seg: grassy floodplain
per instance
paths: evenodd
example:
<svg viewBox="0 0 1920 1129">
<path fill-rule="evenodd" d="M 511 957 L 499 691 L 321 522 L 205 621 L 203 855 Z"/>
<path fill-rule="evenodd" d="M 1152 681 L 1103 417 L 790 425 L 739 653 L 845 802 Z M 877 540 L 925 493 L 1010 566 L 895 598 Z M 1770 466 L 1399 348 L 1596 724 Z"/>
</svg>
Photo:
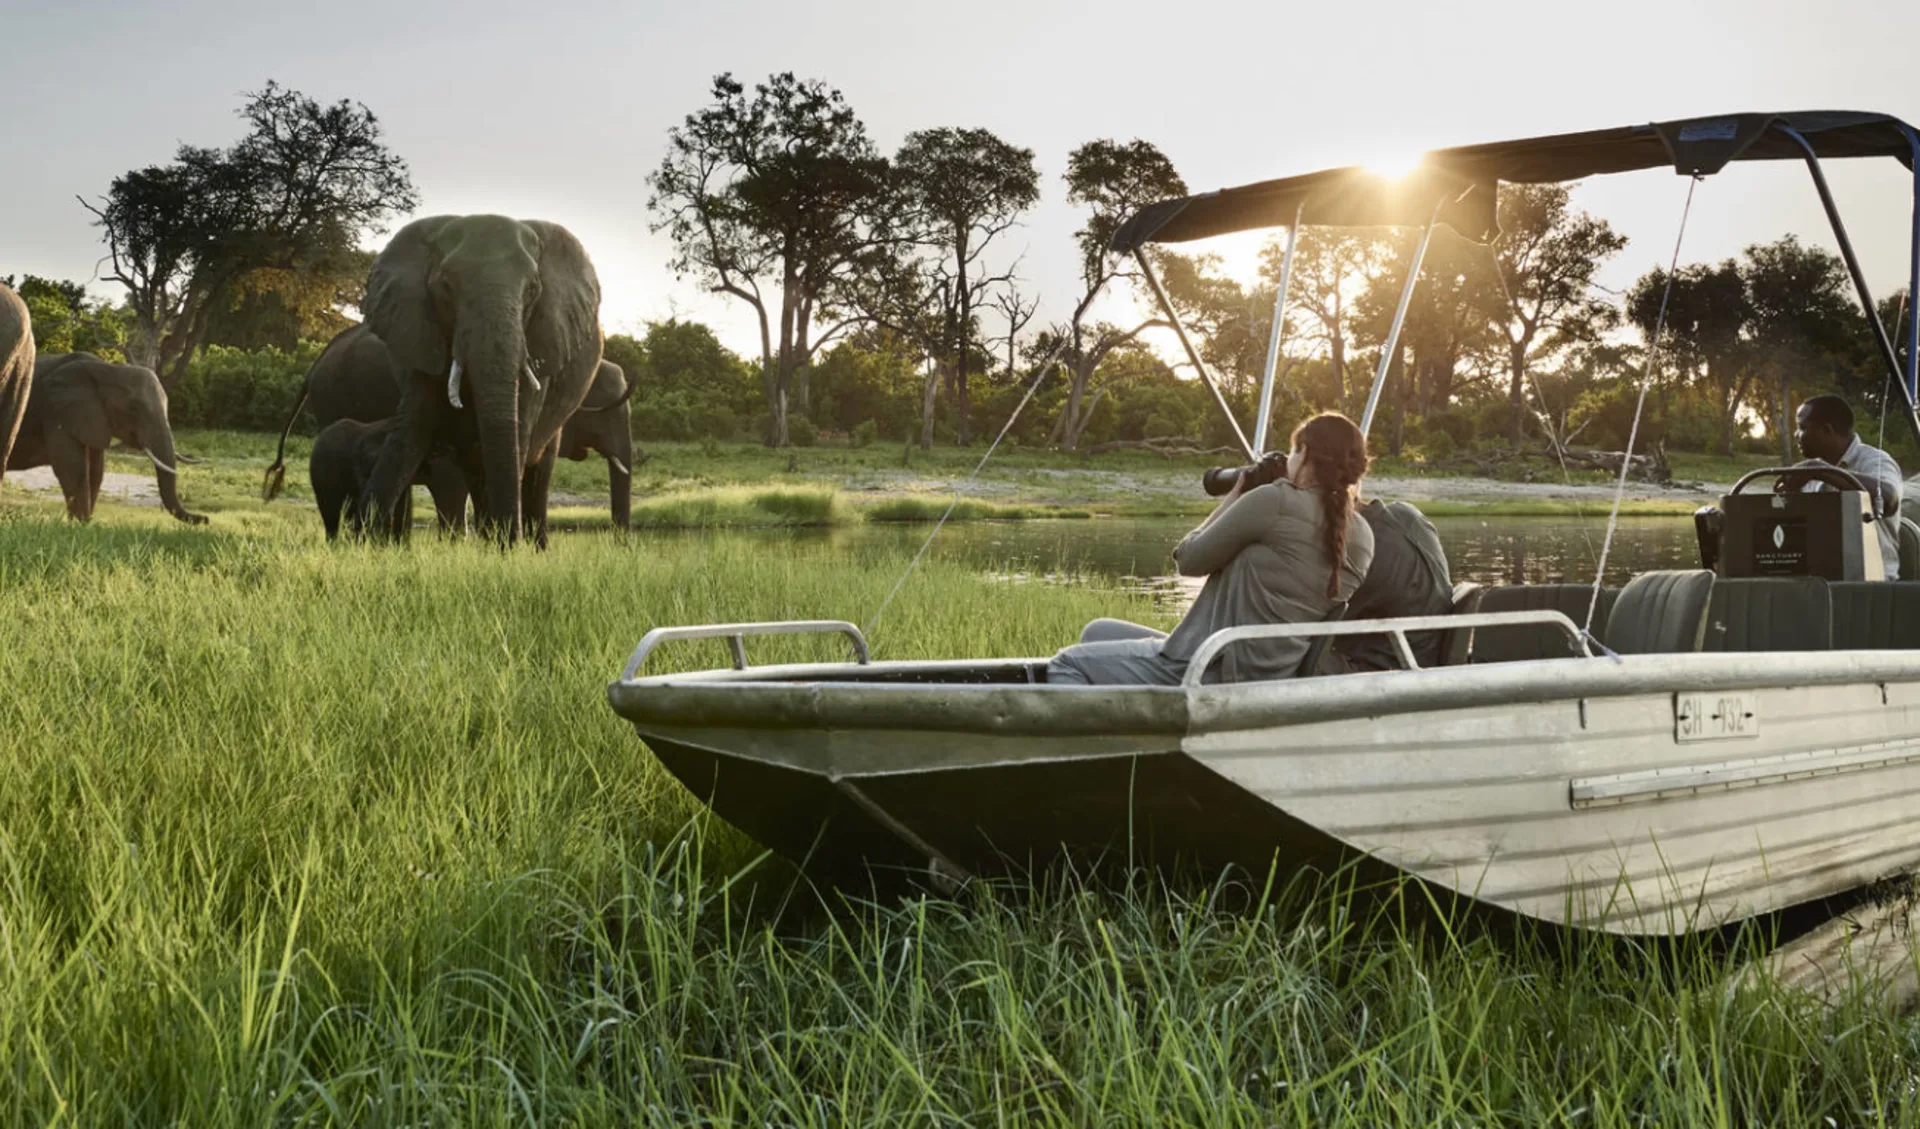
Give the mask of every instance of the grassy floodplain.
<svg viewBox="0 0 1920 1129">
<path fill-rule="evenodd" d="M 1412 926 L 1343 895 L 1234 876 L 1235 898 L 1211 882 L 1109 889 L 1059 875 L 938 900 L 821 906 L 752 843 L 709 819 L 606 708 L 602 690 L 642 632 L 658 623 L 824 616 L 865 619 L 896 580 L 906 558 L 853 562 L 818 544 L 768 552 L 731 541 L 562 535 L 545 555 L 421 537 L 403 551 L 322 545 L 311 510 L 232 503 L 199 530 L 120 504 L 82 529 L 41 503 L 0 508 L 0 1123 L 11 1125 L 1026 1124 L 1919 1124 L 1920 1027 L 1859 999 L 1830 1014 L 1764 986 L 1729 987 L 1760 938 L 1723 946 L 1545 942 Z M 1046 653 L 1098 613 L 1153 619 L 1144 598 L 1066 586 L 1008 587 L 933 559 L 902 590 L 872 635 L 882 658 Z M 833 640 L 784 639 L 755 645 L 768 658 L 835 655 Z M 723 662 L 718 643 L 661 651 L 664 668 Z"/>
<path fill-rule="evenodd" d="M 643 443 L 646 459 L 633 469 L 634 522 L 648 528 L 936 521 L 955 501 L 953 486 L 975 472 L 985 448 L 906 449 L 895 443 L 771 450 L 754 443 Z M 1162 456 L 1140 451 L 1116 451 L 1094 457 L 1005 447 L 995 452 L 948 520 L 1015 520 L 1045 518 L 1204 516 L 1215 503 L 1197 489 L 1202 470 L 1228 461 L 1222 456 Z M 1375 461 L 1374 480 L 1400 485 L 1423 484 L 1410 492 L 1432 516 L 1591 516 L 1607 512 L 1609 497 L 1574 497 L 1560 487 L 1609 488 L 1613 481 L 1604 473 L 1550 470 L 1535 476 L 1543 491 L 1517 494 L 1494 483 L 1449 476 L 1419 462 L 1383 456 Z M 258 498 L 262 470 L 273 456 L 277 436 L 243 432 L 184 429 L 178 435 L 180 450 L 199 460 L 182 471 L 181 490 L 190 507 L 242 509 Z M 578 529 L 607 526 L 605 463 L 597 457 L 581 462 L 559 461 L 554 479 L 555 519 Z M 1768 460 L 1758 456 L 1724 459 L 1690 456 L 1676 460 L 1676 475 L 1689 480 L 1727 483 Z M 1621 508 L 1628 515 L 1687 515 L 1708 496 L 1635 490 Z M 310 501 L 305 468 L 310 440 L 296 436 L 288 443 L 286 497 Z M 139 454 L 115 451 L 108 469 L 151 478 L 151 468 Z"/>
</svg>

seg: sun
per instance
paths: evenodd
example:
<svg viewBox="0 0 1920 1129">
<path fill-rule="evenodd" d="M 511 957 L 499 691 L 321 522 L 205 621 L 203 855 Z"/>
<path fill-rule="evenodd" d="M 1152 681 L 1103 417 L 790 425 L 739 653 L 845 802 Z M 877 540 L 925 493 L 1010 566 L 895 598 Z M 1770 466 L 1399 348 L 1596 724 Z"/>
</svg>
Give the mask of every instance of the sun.
<svg viewBox="0 0 1920 1129">
<path fill-rule="evenodd" d="M 1415 170 L 1423 161 L 1425 152 L 1396 147 L 1383 147 L 1367 155 L 1357 163 L 1362 167 L 1386 179 L 1400 179 Z"/>
</svg>

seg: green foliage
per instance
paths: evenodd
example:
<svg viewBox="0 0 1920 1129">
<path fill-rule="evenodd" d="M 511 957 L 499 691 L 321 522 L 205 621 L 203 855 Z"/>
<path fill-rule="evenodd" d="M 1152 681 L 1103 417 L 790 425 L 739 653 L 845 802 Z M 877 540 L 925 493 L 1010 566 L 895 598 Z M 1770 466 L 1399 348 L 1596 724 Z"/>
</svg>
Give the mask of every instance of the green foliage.
<svg viewBox="0 0 1920 1129">
<path fill-rule="evenodd" d="M 1429 459 L 1444 459 L 1452 455 L 1460 445 L 1455 439 L 1452 433 L 1443 427 L 1427 426 L 1419 432 L 1416 441 L 1422 453 Z"/>
<path fill-rule="evenodd" d="M 796 447 L 812 447 L 818 443 L 818 430 L 810 418 L 795 413 L 788 421 L 790 444 Z"/>
<path fill-rule="evenodd" d="M 603 355 L 621 366 L 636 387 L 630 403 L 633 435 L 643 440 L 733 439 L 741 433 L 759 398 L 753 368 L 722 345 L 706 325 L 671 319 L 649 324 L 642 338 L 614 334 L 606 339 Z"/>
<path fill-rule="evenodd" d="M 249 351 L 222 346 L 210 346 L 190 363 L 186 374 L 170 395 L 169 414 L 174 426 L 216 427 L 279 433 L 293 408 L 306 373 L 326 345 L 324 341 L 304 341 L 291 353 L 272 348 Z M 312 434 L 311 419 L 304 413 L 295 428 L 302 434 Z"/>
<path fill-rule="evenodd" d="M 1472 413 L 1462 408 L 1442 408 L 1430 412 L 1422 419 L 1422 428 L 1427 434 L 1440 433 L 1446 434 L 1454 446 L 1463 447 L 1472 443 L 1477 436 L 1478 421 Z"/>
<path fill-rule="evenodd" d="M 852 445 L 856 448 L 864 448 L 869 446 L 877 439 L 879 432 L 878 423 L 872 419 L 868 419 L 856 425 L 852 430 L 850 434 Z"/>
<path fill-rule="evenodd" d="M 249 132 L 225 150 L 181 144 L 172 163 L 131 170 L 115 178 L 99 204 L 88 204 L 108 246 L 114 279 L 126 286 L 143 334 L 157 346 L 157 369 L 171 386 L 204 340 L 210 319 L 230 310 L 244 280 L 265 269 L 286 274 L 284 292 L 327 291 L 325 283 L 309 286 L 303 276 L 337 277 L 355 258 L 359 241 L 418 204 L 405 162 L 384 146 L 378 121 L 365 106 L 345 99 L 328 106 L 272 82 L 250 94 L 239 112 Z"/>
<path fill-rule="evenodd" d="M 923 374 L 916 351 L 896 335 L 876 332 L 859 334 L 837 344 L 816 361 L 809 373 L 815 422 L 832 430 L 850 431 L 863 421 L 874 421 L 878 435 L 903 435 L 914 427 L 919 413 Z M 982 391 L 976 405 L 988 394 Z"/>
<path fill-rule="evenodd" d="M 17 283 L 10 275 L 0 281 L 16 290 L 29 310 L 36 352 L 47 353 L 89 352 L 111 361 L 126 361 L 125 346 L 132 321 L 131 310 L 88 297 L 84 284 L 26 274 Z"/>
</svg>

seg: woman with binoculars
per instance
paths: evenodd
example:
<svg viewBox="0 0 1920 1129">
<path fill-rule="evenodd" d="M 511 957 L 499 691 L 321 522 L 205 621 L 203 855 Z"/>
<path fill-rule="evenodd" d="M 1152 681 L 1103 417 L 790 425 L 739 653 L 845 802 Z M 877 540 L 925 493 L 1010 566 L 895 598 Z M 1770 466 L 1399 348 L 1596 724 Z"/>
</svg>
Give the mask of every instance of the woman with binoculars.
<svg viewBox="0 0 1920 1129">
<path fill-rule="evenodd" d="M 1213 632 L 1240 625 L 1321 622 L 1337 602 L 1349 599 L 1367 572 L 1375 548 L 1371 529 L 1354 514 L 1360 483 L 1369 465 L 1365 438 L 1350 418 L 1328 411 L 1296 427 L 1284 464 L 1274 455 L 1241 471 L 1217 508 L 1173 550 L 1181 575 L 1207 578 L 1199 596 L 1170 636 L 1140 625 L 1102 618 L 1089 625 L 1078 644 L 1060 650 L 1048 664 L 1049 683 L 1179 685 L 1197 648 Z M 1308 649 L 1307 639 L 1252 639 L 1228 648 L 1205 681 L 1250 681 L 1292 676 Z"/>
</svg>

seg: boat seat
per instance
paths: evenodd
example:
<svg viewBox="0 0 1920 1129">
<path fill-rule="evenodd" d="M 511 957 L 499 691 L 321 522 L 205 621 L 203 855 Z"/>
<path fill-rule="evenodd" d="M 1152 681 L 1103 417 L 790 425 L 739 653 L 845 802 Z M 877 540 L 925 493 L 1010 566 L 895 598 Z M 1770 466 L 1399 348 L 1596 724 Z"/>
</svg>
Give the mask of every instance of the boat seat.
<svg viewBox="0 0 1920 1129">
<path fill-rule="evenodd" d="M 1440 650 L 1440 665 L 1465 665 L 1469 660 L 1469 651 L 1473 631 L 1469 629 L 1450 629 L 1443 634 Z M 1463 581 L 1453 586 L 1451 614 L 1458 615 L 1471 614 L 1479 610 L 1486 589 L 1484 585 L 1470 581 Z"/>
<path fill-rule="evenodd" d="M 1621 591 L 1611 611 L 1602 637 L 1609 648 L 1623 654 L 1667 653 L 1697 651 L 1701 648 L 1708 604 L 1715 578 L 1711 571 L 1701 570 L 1658 570 L 1637 574 Z"/>
<path fill-rule="evenodd" d="M 1920 649 L 1920 580 L 1889 582 L 1858 581 L 1829 583 L 1833 622 L 1833 648 L 1839 650 Z"/>
<path fill-rule="evenodd" d="M 1920 524 L 1903 515 L 1900 519 L 1897 533 L 1899 578 L 1905 580 L 1920 579 Z"/>
<path fill-rule="evenodd" d="M 1324 660 L 1333 640 L 1332 635 L 1322 635 L 1313 637 L 1293 677 L 1313 677 L 1327 672 L 1322 670 Z M 1349 607 L 1349 601 L 1336 601 L 1319 622 L 1330 623 L 1343 619 Z"/>
<path fill-rule="evenodd" d="M 1472 629 L 1469 633 L 1468 662 L 1477 663 L 1520 661 L 1574 657 L 1563 631 L 1550 625 Z M 1484 591 L 1476 610 L 1483 613 L 1545 610 L 1560 611 L 1577 625 L 1585 623 L 1593 593 L 1592 586 L 1581 584 L 1495 586 Z M 1610 617 L 1613 600 L 1609 591 L 1603 589 L 1594 612 L 1594 633 L 1600 636 Z"/>
<path fill-rule="evenodd" d="M 1831 649 L 1833 620 L 1828 581 L 1820 577 L 1778 577 L 1762 578 L 1716 579 L 1709 600 L 1702 650 L 1712 652 L 1821 651 Z"/>
</svg>

